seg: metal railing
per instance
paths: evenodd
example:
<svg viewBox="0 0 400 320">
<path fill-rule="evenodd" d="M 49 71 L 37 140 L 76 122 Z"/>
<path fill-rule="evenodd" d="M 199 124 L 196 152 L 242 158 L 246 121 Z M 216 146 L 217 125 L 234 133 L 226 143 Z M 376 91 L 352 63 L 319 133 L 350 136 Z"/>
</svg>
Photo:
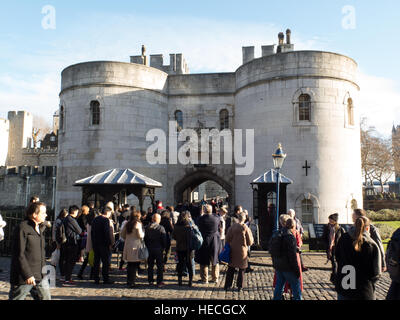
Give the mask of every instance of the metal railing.
<svg viewBox="0 0 400 320">
<path fill-rule="evenodd" d="M 1 213 L 3 220 L 8 224 L 3 228 L 4 234 L 4 240 L 0 242 L 0 256 L 11 256 L 12 250 L 12 240 L 13 234 L 15 227 L 19 225 L 25 218 L 25 208 L 18 208 L 20 209 L 5 210 L 7 211 L 2 210 Z M 46 253 L 46 257 L 50 257 L 51 253 L 52 246 L 51 233 L 51 228 L 46 228 L 45 233 L 46 245 L 45 249 Z"/>
</svg>

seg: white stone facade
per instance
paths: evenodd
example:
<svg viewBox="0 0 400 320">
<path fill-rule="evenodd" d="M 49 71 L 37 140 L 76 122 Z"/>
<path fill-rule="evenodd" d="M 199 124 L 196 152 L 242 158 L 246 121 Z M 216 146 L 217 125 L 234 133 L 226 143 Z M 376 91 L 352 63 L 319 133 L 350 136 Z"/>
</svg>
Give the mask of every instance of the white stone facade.
<svg viewBox="0 0 400 320">
<path fill-rule="evenodd" d="M 357 64 L 351 58 L 335 53 L 315 51 L 290 51 L 293 45 L 286 52 L 271 54 L 270 46 L 265 48 L 263 57 L 255 59 L 250 49 L 243 50 L 245 63 L 232 73 L 197 74 L 178 74 L 153 57 L 156 65 L 150 66 L 133 63 L 111 62 L 89 62 L 71 66 L 62 71 L 62 86 L 60 96 L 60 111 L 59 152 L 57 179 L 57 209 L 81 202 L 81 189 L 73 186 L 74 181 L 113 168 L 130 168 L 162 183 L 164 188 L 157 190 L 156 197 L 165 204 L 174 204 L 181 199 L 183 191 L 189 188 L 193 189 L 204 181 L 212 180 L 220 184 L 229 193 L 231 204 L 241 204 L 252 213 L 252 190 L 249 183 L 258 176 L 272 167 L 272 154 L 280 141 L 287 156 L 282 172 L 295 182 L 288 186 L 288 208 L 294 208 L 301 218 L 303 211 L 312 210 L 312 222 L 326 224 L 328 215 L 338 211 L 341 223 L 351 222 L 351 206 L 362 207 L 362 185 L 361 174 L 358 87 L 356 81 Z M 254 171 L 249 175 L 235 175 L 235 164 L 225 164 L 201 166 L 175 164 L 149 164 L 146 160 L 146 149 L 154 142 L 145 142 L 146 133 L 153 128 L 160 128 L 168 134 L 168 121 L 174 120 L 177 109 L 183 112 L 183 128 L 220 128 L 219 117 L 221 110 L 228 110 L 230 129 L 254 129 L 255 137 Z M 299 96 L 306 93 L 311 99 L 311 121 L 299 120 Z M 100 105 L 100 123 L 93 125 L 91 101 L 98 101 Z M 349 119 L 348 105 L 349 97 L 352 101 L 354 121 Z M 303 167 L 306 160 L 309 167 L 307 176 Z"/>
</svg>

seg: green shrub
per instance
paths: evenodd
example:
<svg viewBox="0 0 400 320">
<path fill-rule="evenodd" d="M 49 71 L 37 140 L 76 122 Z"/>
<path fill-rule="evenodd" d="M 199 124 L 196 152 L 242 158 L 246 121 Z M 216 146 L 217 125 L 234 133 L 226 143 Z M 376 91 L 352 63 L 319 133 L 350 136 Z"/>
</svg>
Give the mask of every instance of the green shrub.
<svg viewBox="0 0 400 320">
<path fill-rule="evenodd" d="M 367 210 L 366 212 L 369 219 L 373 221 L 400 221 L 400 210 L 384 209 L 382 209 L 377 212 L 371 210 Z"/>
<path fill-rule="evenodd" d="M 379 233 L 383 241 L 384 240 L 391 238 L 393 232 L 397 229 L 391 226 L 386 224 L 377 223 L 373 225 L 379 229 Z"/>
</svg>

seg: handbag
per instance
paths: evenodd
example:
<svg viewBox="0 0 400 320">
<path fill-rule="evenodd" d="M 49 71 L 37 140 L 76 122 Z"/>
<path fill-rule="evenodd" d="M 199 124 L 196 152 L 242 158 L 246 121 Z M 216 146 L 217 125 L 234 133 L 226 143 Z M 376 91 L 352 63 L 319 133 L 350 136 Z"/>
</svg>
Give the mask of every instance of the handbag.
<svg viewBox="0 0 400 320">
<path fill-rule="evenodd" d="M 147 248 L 143 240 L 142 239 L 138 248 L 138 256 L 139 260 L 147 260 L 149 256 L 149 253 Z"/>
<path fill-rule="evenodd" d="M 91 267 L 94 267 L 94 250 L 90 250 L 89 253 L 88 258 L 88 262 Z"/>
<path fill-rule="evenodd" d="M 220 263 L 221 262 L 230 263 L 231 261 L 231 256 L 230 258 L 231 250 L 230 246 L 227 242 L 219 256 Z"/>
<path fill-rule="evenodd" d="M 59 249 L 55 249 L 52 254 L 51 257 L 51 259 L 50 264 L 55 267 L 59 264 L 60 255 L 60 251 Z"/>
<path fill-rule="evenodd" d="M 203 239 L 202 235 L 197 226 L 193 225 L 191 227 L 191 238 L 190 249 L 196 251 L 200 249 L 203 243 Z"/>
</svg>

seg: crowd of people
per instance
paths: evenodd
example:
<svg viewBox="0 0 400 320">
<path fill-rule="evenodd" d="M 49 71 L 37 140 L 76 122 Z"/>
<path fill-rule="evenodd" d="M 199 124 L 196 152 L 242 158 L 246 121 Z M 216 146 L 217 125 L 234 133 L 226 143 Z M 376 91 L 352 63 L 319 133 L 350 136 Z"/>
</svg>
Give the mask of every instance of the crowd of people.
<svg viewBox="0 0 400 320">
<path fill-rule="evenodd" d="M 327 262 L 331 261 L 332 269 L 330 281 L 334 284 L 338 300 L 375 300 L 375 286 L 382 273 L 388 270 L 392 281 L 386 297 L 387 300 L 400 300 L 400 228 L 393 234 L 386 253 L 378 230 L 368 219 L 364 210 L 360 209 L 355 209 L 352 216 L 353 224 L 347 231 L 338 223 L 339 214 L 335 213 L 329 216 L 329 221 L 324 227 L 322 238 L 326 246 Z M 301 301 L 303 288 L 302 272 L 305 271 L 301 257 L 301 249 L 302 243 L 300 222 L 295 218 L 295 213 L 292 209 L 285 215 L 281 215 L 279 219 L 280 225 L 280 230 L 272 236 L 270 249 L 275 270 L 274 285 L 274 300 L 281 300 L 283 292 L 290 292 L 292 299 Z"/>
<path fill-rule="evenodd" d="M 250 226 L 252 221 L 247 211 L 238 204 L 230 213 L 228 206 L 222 201 L 203 202 L 199 204 L 180 204 L 175 208 L 171 206 L 164 208 L 161 202 L 157 201 L 145 211 L 140 211 L 134 206 L 127 205 L 115 207 L 112 202 L 108 202 L 100 209 L 96 209 L 93 201 L 81 207 L 74 205 L 60 211 L 52 227 L 46 219 L 46 205 L 34 197 L 26 210 L 26 219 L 14 230 L 10 279 L 11 285 L 9 299 L 24 299 L 29 292 L 35 299 L 50 299 L 50 291 L 43 281 L 42 268 L 46 265 L 44 229 L 51 227 L 54 249 L 51 261 L 53 265 L 58 267 L 62 285 L 68 287 L 76 286 L 73 273 L 76 262 L 83 262 L 76 277 L 83 281 L 86 267 L 90 265 L 90 280 L 99 285 L 101 277 L 104 284 L 112 284 L 110 277 L 111 256 L 113 252 L 121 253 L 117 268 L 126 271 L 126 285 L 130 288 L 137 288 L 137 276 L 147 271 L 147 282 L 159 288 L 166 286 L 163 280 L 166 264 L 171 254 L 171 241 L 175 240 L 175 258 L 178 285 L 183 287 L 183 278 L 188 276 L 187 286 L 193 286 L 196 262 L 199 266 L 201 283 L 220 283 L 220 255 L 227 243 L 230 251 L 224 286 L 224 290 L 232 290 L 234 273 L 238 272 L 236 287 L 240 292 L 246 283 L 246 273 L 253 271 L 249 263 L 254 238 Z M 375 283 L 386 269 L 385 254 L 379 232 L 369 221 L 364 210 L 356 209 L 353 214 L 354 225 L 347 231 L 338 224 L 338 214 L 332 214 L 324 230 L 323 238 L 326 243 L 328 260 L 332 265 L 331 279 L 340 300 L 364 300 L 375 299 Z M 283 292 L 289 292 L 294 300 L 302 300 L 303 274 L 307 269 L 302 262 L 301 253 L 303 230 L 294 210 L 290 209 L 287 214 L 279 215 L 280 229 L 272 236 L 269 247 L 275 271 L 273 286 L 275 301 L 283 298 Z M 392 283 L 386 299 L 399 299 L 399 279 L 391 273 Z M 352 265 L 356 273 L 354 285 L 343 280 L 348 274 L 342 271 Z M 398 229 L 393 236 L 390 252 L 394 252 L 397 248 L 394 240 L 400 238 Z M 393 270 L 393 260 L 388 266 Z M 155 265 L 157 270 L 154 276 Z"/>
</svg>

